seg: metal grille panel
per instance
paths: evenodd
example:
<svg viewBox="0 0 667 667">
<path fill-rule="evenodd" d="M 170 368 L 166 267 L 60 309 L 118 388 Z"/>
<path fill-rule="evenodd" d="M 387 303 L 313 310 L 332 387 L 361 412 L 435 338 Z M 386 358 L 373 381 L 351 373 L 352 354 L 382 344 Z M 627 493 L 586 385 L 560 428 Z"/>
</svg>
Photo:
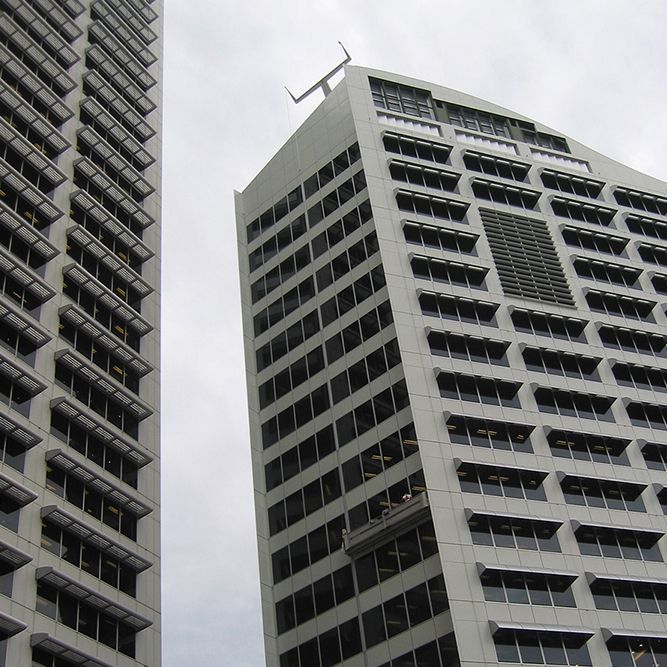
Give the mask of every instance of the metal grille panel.
<svg viewBox="0 0 667 667">
<path fill-rule="evenodd" d="M 480 213 L 503 289 L 508 296 L 516 296 L 551 303 L 569 306 L 574 306 L 572 294 L 547 226 L 544 221 L 493 211 L 480 209 Z"/>
</svg>

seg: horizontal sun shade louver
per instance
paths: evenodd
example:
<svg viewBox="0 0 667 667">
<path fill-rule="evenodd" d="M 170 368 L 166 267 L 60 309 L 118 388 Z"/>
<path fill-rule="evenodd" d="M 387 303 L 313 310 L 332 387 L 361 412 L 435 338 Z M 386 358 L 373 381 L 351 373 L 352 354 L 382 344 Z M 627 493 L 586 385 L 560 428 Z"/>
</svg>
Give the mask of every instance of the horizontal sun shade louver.
<svg viewBox="0 0 667 667">
<path fill-rule="evenodd" d="M 53 297 L 57 293 L 46 282 L 37 277 L 35 273 L 19 262 L 15 261 L 12 255 L 0 247 L 0 272 L 4 273 L 16 280 L 20 285 L 36 297 L 40 302 L 44 303 Z"/>
<path fill-rule="evenodd" d="M 32 648 L 36 647 L 54 656 L 64 656 L 70 661 L 74 660 L 74 664 L 86 667 L 111 667 L 108 662 L 103 662 L 97 658 L 82 652 L 78 649 L 74 648 L 63 642 L 52 637 L 46 632 L 32 634 L 30 644 Z"/>
<path fill-rule="evenodd" d="M 643 210 L 652 213 L 662 215 L 667 214 L 667 198 L 657 195 L 645 192 L 632 190 L 627 188 L 617 187 L 614 191 L 614 197 L 619 204 L 639 210 Z"/>
<path fill-rule="evenodd" d="M 463 153 L 463 158 L 467 169 L 497 177 L 509 179 L 516 181 L 525 181 L 530 167 L 530 165 L 499 157 L 471 151 L 467 149 Z"/>
<path fill-rule="evenodd" d="M 17 80 L 20 85 L 23 86 L 39 100 L 40 102 L 48 107 L 50 114 L 53 114 L 55 120 L 61 123 L 72 117 L 73 113 L 49 87 L 43 82 L 25 66 L 19 62 L 9 49 L 0 45 L 0 64 L 8 70 Z"/>
<path fill-rule="evenodd" d="M 77 39 L 83 32 L 77 27 L 57 5 L 54 0 L 34 0 L 33 5 L 40 8 L 41 11 L 48 16 L 55 25 L 57 25 L 61 33 L 65 35 L 67 39 L 71 42 Z M 76 3 L 66 2 L 62 4 L 70 9 Z M 81 13 L 83 11 L 83 7 L 80 6 Z M 19 5 L 19 0 L 15 0 Z"/>
<path fill-rule="evenodd" d="M 38 172 L 45 179 L 53 186 L 59 185 L 65 181 L 67 177 L 55 164 L 42 153 L 41 149 L 34 145 L 2 118 L 0 118 L 0 137 L 5 141 L 12 151 L 20 155 L 22 159 Z"/>
<path fill-rule="evenodd" d="M 137 353 L 114 336 L 110 336 L 105 328 L 99 324 L 92 318 L 72 305 L 68 304 L 59 309 L 59 315 L 93 339 L 99 345 L 118 357 L 142 377 L 152 371 L 153 367 L 149 364 Z M 1 310 L 0 305 L 0 317 L 2 317 Z"/>
<path fill-rule="evenodd" d="M 90 116 L 100 126 L 132 156 L 133 160 L 139 163 L 142 169 L 144 169 L 155 162 L 155 158 L 146 151 L 140 142 L 136 139 L 109 113 L 103 109 L 99 102 L 90 97 L 82 99 L 80 106 L 81 110 Z"/>
<path fill-rule="evenodd" d="M 13 636 L 24 630 L 27 626 L 26 624 L 20 621 L 14 619 L 4 614 L 0 614 L 0 631 L 6 633 L 8 637 Z"/>
<path fill-rule="evenodd" d="M 484 282 L 488 269 L 481 267 L 448 260 L 410 254 L 410 261 L 412 270 L 415 277 L 436 282 L 477 288 L 486 289 Z"/>
<path fill-rule="evenodd" d="M 28 392 L 31 396 L 35 396 L 45 390 L 47 386 L 36 378 L 26 373 L 20 365 L 15 363 L 3 354 L 0 353 L 0 374 L 13 382 Z"/>
<path fill-rule="evenodd" d="M 13 439 L 18 441 L 27 449 L 31 448 L 43 440 L 41 438 L 34 434 L 23 427 L 13 420 L 1 414 L 0 415 L 0 432 L 10 435 Z"/>
<path fill-rule="evenodd" d="M 144 24 L 133 10 L 120 0 L 106 0 L 106 4 L 113 8 L 119 17 L 126 23 L 149 45 L 156 40 L 158 36 Z M 146 17 L 142 17 L 145 21 Z"/>
<path fill-rule="evenodd" d="M 570 289 L 546 223 L 542 221 L 488 210 L 480 209 L 480 213 L 503 289 L 507 295 L 570 306 L 574 305 Z"/>
<path fill-rule="evenodd" d="M 14 569 L 17 569 L 32 561 L 32 557 L 3 542 L 0 542 L 0 561 L 9 565 Z"/>
<path fill-rule="evenodd" d="M 596 204 L 556 196 L 550 199 L 551 206 L 555 215 L 577 221 L 606 226 L 613 226 L 612 222 L 615 214 L 615 210 L 607 207 Z"/>
<path fill-rule="evenodd" d="M 63 268 L 63 273 L 67 278 L 72 280 L 95 298 L 98 299 L 108 308 L 131 326 L 142 336 L 150 332 L 154 328 L 149 323 L 124 302 L 117 298 L 115 294 L 105 287 L 105 286 L 76 264 L 72 263 Z"/>
<path fill-rule="evenodd" d="M 149 0 L 149 3 L 144 0 L 129 0 L 129 3 L 142 18 L 149 24 L 153 22 L 158 18 L 158 14 L 148 5 L 153 2 L 153 0 Z"/>
<path fill-rule="evenodd" d="M 106 50 L 110 52 L 113 56 L 137 81 L 146 91 L 157 83 L 156 79 L 150 75 L 143 65 L 138 62 L 122 44 L 102 23 L 95 22 L 90 24 L 89 29 L 89 34 L 93 36 L 99 43 L 103 43 Z"/>
<path fill-rule="evenodd" d="M 117 255 L 110 250 L 93 236 L 90 232 L 78 225 L 67 229 L 67 235 L 68 239 L 72 239 L 80 246 L 97 259 L 100 263 L 134 290 L 143 298 L 152 292 L 153 288 L 144 280 L 130 267 L 119 259 Z"/>
<path fill-rule="evenodd" d="M 76 190 L 71 196 L 70 200 L 79 207 L 97 223 L 134 253 L 143 262 L 151 258 L 154 254 L 147 245 L 140 240 L 113 216 L 98 202 L 91 197 L 88 193 L 81 190 Z"/>
<path fill-rule="evenodd" d="M 6 14 L 2 14 L 0 18 L 0 31 L 10 43 L 27 54 L 30 59 L 47 78 L 53 81 L 67 93 L 77 87 L 75 81 L 65 73 L 63 69 L 33 40 Z M 70 57 L 76 57 L 75 53 L 66 47 Z"/>
<path fill-rule="evenodd" d="M 114 111 L 117 116 L 123 119 L 123 124 L 131 127 L 135 134 L 139 137 L 141 141 L 146 141 L 155 135 L 155 131 L 144 119 L 140 114 L 134 111 L 116 90 L 111 86 L 95 71 L 88 71 L 83 76 L 85 87 L 94 91 L 96 97 L 100 98 L 108 107 Z"/>
<path fill-rule="evenodd" d="M 608 314 L 637 320 L 647 322 L 656 322 L 652 312 L 657 303 L 653 301 L 613 293 L 590 290 L 585 292 L 585 298 L 591 310 Z"/>
<path fill-rule="evenodd" d="M 117 434 L 113 428 L 102 424 L 101 421 L 80 408 L 71 400 L 65 397 L 58 397 L 51 400 L 50 405 L 51 410 L 58 412 L 87 432 L 91 432 L 108 446 L 116 450 L 124 457 L 141 467 L 146 465 L 152 461 L 152 457 L 129 442 L 123 437 Z"/>
<path fill-rule="evenodd" d="M 472 182 L 472 188 L 476 197 L 497 203 L 518 207 L 531 210 L 536 208 L 540 193 L 536 191 L 508 184 L 484 180 L 476 178 Z"/>
<path fill-rule="evenodd" d="M 386 151 L 408 157 L 444 164 L 448 162 L 452 147 L 419 138 L 392 132 L 383 131 L 383 143 Z"/>
<path fill-rule="evenodd" d="M 60 253 L 57 249 L 46 237 L 27 221 L 27 218 L 22 217 L 15 212 L 0 199 L 0 223 L 18 237 L 34 251 L 48 262 Z"/>
<path fill-rule="evenodd" d="M 115 64 L 99 46 L 95 44 L 88 48 L 86 54 L 89 62 L 95 65 L 104 75 L 109 80 L 124 94 L 124 97 L 132 102 L 142 115 L 147 115 L 156 109 L 156 104 L 146 96 L 134 82 L 131 78 L 126 75 L 124 71 Z"/>
<path fill-rule="evenodd" d="M 49 224 L 62 217 L 65 214 L 53 204 L 50 199 L 34 186 L 6 161 L 0 158 L 0 178 L 9 188 L 35 208 L 37 212 L 47 220 L 46 225 L 41 219 L 31 218 L 32 223 L 41 229 Z"/>
<path fill-rule="evenodd" d="M 38 497 L 36 493 L 20 485 L 9 477 L 0 473 L 0 494 L 10 498 L 23 507 L 32 502 Z"/>
<path fill-rule="evenodd" d="M 106 396 L 124 408 L 130 411 L 141 421 L 151 415 L 153 411 L 140 401 L 134 398 L 134 395 L 117 382 L 108 377 L 96 367 L 93 363 L 89 362 L 79 354 L 69 349 L 56 351 L 54 359 L 81 378 L 88 384 L 95 387 Z M 2 365 L 0 365 L 0 373 L 2 370 Z"/>
<path fill-rule="evenodd" d="M 39 35 L 40 39 L 51 48 L 65 65 L 68 68 L 81 59 L 77 54 L 58 33 L 54 32 L 50 26 L 31 8 L 22 0 L 5 0 L 5 2 L 33 32 Z"/>
<path fill-rule="evenodd" d="M 106 141 L 90 126 L 85 126 L 77 131 L 77 135 L 95 154 L 99 159 L 105 162 L 132 186 L 141 196 L 146 197 L 154 192 L 155 188 L 138 173 L 136 169 L 132 166 Z"/>
<path fill-rule="evenodd" d="M 440 197 L 429 196 L 404 190 L 397 190 L 395 194 L 398 207 L 401 211 L 420 214 L 438 219 L 460 222 L 467 224 L 465 217 L 469 205 L 463 202 L 447 199 Z"/>
<path fill-rule="evenodd" d="M 144 571 L 152 566 L 151 562 L 130 551 L 123 546 L 89 527 L 85 522 L 76 518 L 55 505 L 43 506 L 40 513 L 42 518 L 47 520 L 63 530 L 72 534 L 84 542 L 89 544 L 106 554 L 122 562 L 138 572 Z"/>
<path fill-rule="evenodd" d="M 146 68 L 155 62 L 157 58 L 137 36 L 134 32 L 130 30 L 124 22 L 103 2 L 94 2 L 91 8 L 91 16 L 96 19 L 100 18 L 105 25 L 121 40 L 140 61 Z"/>
<path fill-rule="evenodd" d="M 85 9 L 83 5 L 77 0 L 59 0 L 64 8 L 69 12 L 72 17 L 78 17 Z"/>
<path fill-rule="evenodd" d="M 83 174 L 85 178 L 89 179 L 97 188 L 117 206 L 123 211 L 129 215 L 131 219 L 144 230 L 156 221 L 146 211 L 136 204 L 133 198 L 129 195 L 119 186 L 115 183 L 90 160 L 87 158 L 79 158 L 74 164 L 75 171 Z"/>
<path fill-rule="evenodd" d="M 40 347 L 47 343 L 52 337 L 46 333 L 30 318 L 22 314 L 20 310 L 16 309 L 7 303 L 0 303 L 0 320 L 18 332 L 24 337 L 28 338 L 36 347 Z"/>
<path fill-rule="evenodd" d="M 637 215 L 624 214 L 626 225 L 631 232 L 648 237 L 667 240 L 667 223 L 663 221 Z"/>
<path fill-rule="evenodd" d="M 566 243 L 571 246 L 579 247 L 583 249 L 596 251 L 617 256 L 625 256 L 625 249 L 629 241 L 628 238 L 611 235 L 594 230 L 589 230 L 573 226 L 565 226 L 561 225 L 561 233 Z"/>
<path fill-rule="evenodd" d="M 119 487 L 110 483 L 102 476 L 98 474 L 93 469 L 78 463 L 76 460 L 59 449 L 47 451 L 46 456 L 47 463 L 53 465 L 71 475 L 87 486 L 95 490 L 103 496 L 139 518 L 145 517 L 152 512 L 152 508 L 125 492 Z"/>
<path fill-rule="evenodd" d="M 59 590 L 65 591 L 76 599 L 88 604 L 97 610 L 102 611 L 116 619 L 129 625 L 134 629 L 140 631 L 152 625 L 151 621 L 88 588 L 48 566 L 37 568 L 35 578 L 39 581 L 44 581 Z"/>
<path fill-rule="evenodd" d="M 71 145 L 60 132 L 47 122 L 24 100 L 17 93 L 2 82 L 0 82 L 0 99 L 7 107 L 23 121 L 27 124 L 47 143 L 58 153 L 62 152 Z"/>
<path fill-rule="evenodd" d="M 579 176 L 546 169 L 540 174 L 542 182 L 548 188 L 570 194 L 594 199 L 598 198 L 604 186 L 603 182 Z"/>
</svg>

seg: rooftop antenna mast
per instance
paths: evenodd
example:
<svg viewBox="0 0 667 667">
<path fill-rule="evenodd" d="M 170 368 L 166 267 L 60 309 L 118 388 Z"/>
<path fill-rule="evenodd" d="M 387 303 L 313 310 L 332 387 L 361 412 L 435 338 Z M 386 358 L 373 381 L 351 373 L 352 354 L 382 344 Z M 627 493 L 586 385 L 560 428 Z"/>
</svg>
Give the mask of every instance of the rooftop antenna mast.
<svg viewBox="0 0 667 667">
<path fill-rule="evenodd" d="M 297 98 L 286 88 L 287 91 L 295 104 L 299 103 L 319 88 L 321 88 L 325 96 L 328 96 L 331 92 L 331 88 L 328 81 L 343 68 L 345 64 L 351 61 L 351 57 L 345 48 L 341 41 L 338 41 L 346 57 L 342 62 L 300 96 Z"/>
</svg>

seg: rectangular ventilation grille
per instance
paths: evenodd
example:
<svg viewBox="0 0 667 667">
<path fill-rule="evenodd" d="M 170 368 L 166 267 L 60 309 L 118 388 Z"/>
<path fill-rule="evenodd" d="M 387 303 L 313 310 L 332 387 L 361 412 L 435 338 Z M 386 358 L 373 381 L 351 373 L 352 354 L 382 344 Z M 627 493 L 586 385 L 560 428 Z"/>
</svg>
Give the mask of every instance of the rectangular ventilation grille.
<svg viewBox="0 0 667 667">
<path fill-rule="evenodd" d="M 549 231 L 545 222 L 515 215 L 480 209 L 480 213 L 503 289 L 507 295 L 570 306 L 574 305 L 572 295 Z"/>
</svg>

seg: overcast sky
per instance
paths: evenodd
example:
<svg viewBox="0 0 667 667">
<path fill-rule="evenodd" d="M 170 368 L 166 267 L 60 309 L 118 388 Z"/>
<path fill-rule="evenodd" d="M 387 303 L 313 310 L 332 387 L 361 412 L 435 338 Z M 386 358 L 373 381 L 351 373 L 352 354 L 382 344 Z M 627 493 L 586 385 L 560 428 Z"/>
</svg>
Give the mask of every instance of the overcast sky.
<svg viewBox="0 0 667 667">
<path fill-rule="evenodd" d="M 284 87 L 299 95 L 343 59 L 337 40 L 343 41 L 355 64 L 401 73 L 473 94 L 528 116 L 607 155 L 654 176 L 667 180 L 667 3 L 660 0 L 434 0 L 165 0 L 163 227 L 162 409 L 163 667 L 260 667 L 264 665 L 243 362 L 233 198 L 233 189 L 242 190 L 321 99 L 321 94 L 295 108 Z"/>
</svg>

